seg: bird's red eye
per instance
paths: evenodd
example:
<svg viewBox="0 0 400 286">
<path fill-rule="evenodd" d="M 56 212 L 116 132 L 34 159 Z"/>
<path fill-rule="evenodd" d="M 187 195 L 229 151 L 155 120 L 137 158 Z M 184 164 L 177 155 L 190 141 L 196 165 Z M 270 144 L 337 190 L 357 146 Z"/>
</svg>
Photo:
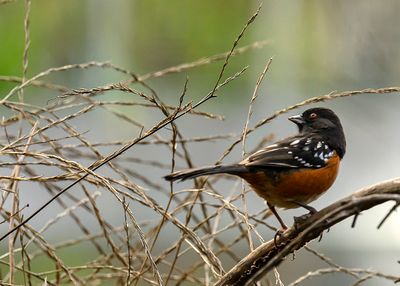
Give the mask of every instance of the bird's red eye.
<svg viewBox="0 0 400 286">
<path fill-rule="evenodd" d="M 315 113 L 311 113 L 309 116 L 310 119 L 315 119 L 319 116 Z"/>
</svg>

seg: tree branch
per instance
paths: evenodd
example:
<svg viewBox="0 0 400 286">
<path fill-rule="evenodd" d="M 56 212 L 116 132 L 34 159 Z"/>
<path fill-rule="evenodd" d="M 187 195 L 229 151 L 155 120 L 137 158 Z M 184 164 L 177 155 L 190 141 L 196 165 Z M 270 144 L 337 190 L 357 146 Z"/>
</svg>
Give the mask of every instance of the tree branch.
<svg viewBox="0 0 400 286">
<path fill-rule="evenodd" d="M 328 229 L 334 225 L 352 216 L 356 216 L 361 212 L 388 201 L 395 201 L 397 206 L 400 201 L 400 178 L 396 178 L 367 187 L 351 195 L 332 204 L 304 220 L 298 221 L 280 236 L 275 245 L 274 240 L 271 240 L 261 245 L 242 260 L 220 279 L 215 285 L 248 285 L 258 280 L 280 264 L 286 256 L 296 250 L 302 248 L 305 244 L 321 235 L 323 231 Z"/>
</svg>

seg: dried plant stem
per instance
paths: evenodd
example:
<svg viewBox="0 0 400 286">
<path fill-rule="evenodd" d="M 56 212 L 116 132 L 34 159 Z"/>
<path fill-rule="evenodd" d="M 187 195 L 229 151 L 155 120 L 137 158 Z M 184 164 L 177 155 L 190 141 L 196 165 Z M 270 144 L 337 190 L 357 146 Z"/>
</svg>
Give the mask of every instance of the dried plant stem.
<svg viewBox="0 0 400 286">
<path fill-rule="evenodd" d="M 242 138 L 243 138 L 242 145 L 242 157 L 245 157 L 246 154 L 245 151 L 246 136 L 249 122 L 252 114 L 252 110 L 253 104 L 257 97 L 259 88 L 260 85 L 272 62 L 272 58 L 270 58 L 267 62 L 263 70 L 256 83 L 254 91 L 250 101 L 247 117 L 243 131 Z M 242 195 L 242 201 L 245 213 L 245 218 L 247 226 L 248 224 L 248 219 L 247 215 L 248 213 L 247 208 L 247 204 L 244 192 L 244 186 L 243 184 L 241 193 Z M 254 247 L 250 231 L 250 229 L 247 229 L 248 235 L 249 246 L 251 251 L 254 250 Z"/>
<path fill-rule="evenodd" d="M 8 188 L 13 195 L 12 210 L 10 216 L 9 228 L 12 229 L 15 225 L 15 220 L 19 218 L 17 218 L 19 211 L 20 213 L 19 206 L 19 201 L 18 180 L 11 180 Z M 14 245 L 16 241 L 16 234 L 9 237 L 9 252 L 10 254 L 9 259 L 10 269 L 9 282 L 10 284 L 14 283 L 14 266 L 15 262 L 14 255 Z M 28 149 L 34 133 L 38 124 L 36 123 L 32 128 L 28 138 L 27 144 L 24 151 L 26 153 Z M 11 178 L 19 176 L 21 169 L 21 165 L 16 165 L 13 170 L 12 175 L 11 173 Z M 22 155 L 17 158 L 17 162 L 23 162 L 26 156 Z"/>
</svg>

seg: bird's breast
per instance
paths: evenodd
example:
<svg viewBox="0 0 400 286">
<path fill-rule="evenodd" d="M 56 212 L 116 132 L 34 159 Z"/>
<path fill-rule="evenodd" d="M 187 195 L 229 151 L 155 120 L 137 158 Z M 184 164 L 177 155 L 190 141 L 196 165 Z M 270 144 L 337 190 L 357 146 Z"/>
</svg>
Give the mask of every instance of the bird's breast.
<svg viewBox="0 0 400 286">
<path fill-rule="evenodd" d="M 256 192 L 260 196 L 266 200 L 271 204 L 278 207 L 289 208 L 295 208 L 299 206 L 290 201 L 296 201 L 302 203 L 307 204 L 316 199 L 326 191 L 334 182 L 338 173 L 340 160 L 339 156 L 335 155 L 329 159 L 325 166 L 321 168 L 309 168 L 291 169 L 283 171 L 263 170 L 241 174 L 241 177 L 247 181 Z"/>
</svg>

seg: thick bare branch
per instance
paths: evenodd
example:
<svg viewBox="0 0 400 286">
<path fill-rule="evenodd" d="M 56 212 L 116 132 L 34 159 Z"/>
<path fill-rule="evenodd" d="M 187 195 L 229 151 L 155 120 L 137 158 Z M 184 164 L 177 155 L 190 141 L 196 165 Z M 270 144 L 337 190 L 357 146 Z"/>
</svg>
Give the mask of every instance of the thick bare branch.
<svg viewBox="0 0 400 286">
<path fill-rule="evenodd" d="M 385 202 L 390 201 L 400 202 L 400 178 L 396 178 L 391 180 L 379 183 L 365 188 L 347 197 L 332 204 L 313 215 L 307 219 L 297 222 L 280 236 L 275 245 L 273 239 L 261 245 L 242 260 L 219 280 L 215 285 L 247 285 L 256 281 L 279 265 L 287 255 L 301 248 L 310 241 L 320 236 L 324 230 L 326 230 L 345 219 Z"/>
</svg>

